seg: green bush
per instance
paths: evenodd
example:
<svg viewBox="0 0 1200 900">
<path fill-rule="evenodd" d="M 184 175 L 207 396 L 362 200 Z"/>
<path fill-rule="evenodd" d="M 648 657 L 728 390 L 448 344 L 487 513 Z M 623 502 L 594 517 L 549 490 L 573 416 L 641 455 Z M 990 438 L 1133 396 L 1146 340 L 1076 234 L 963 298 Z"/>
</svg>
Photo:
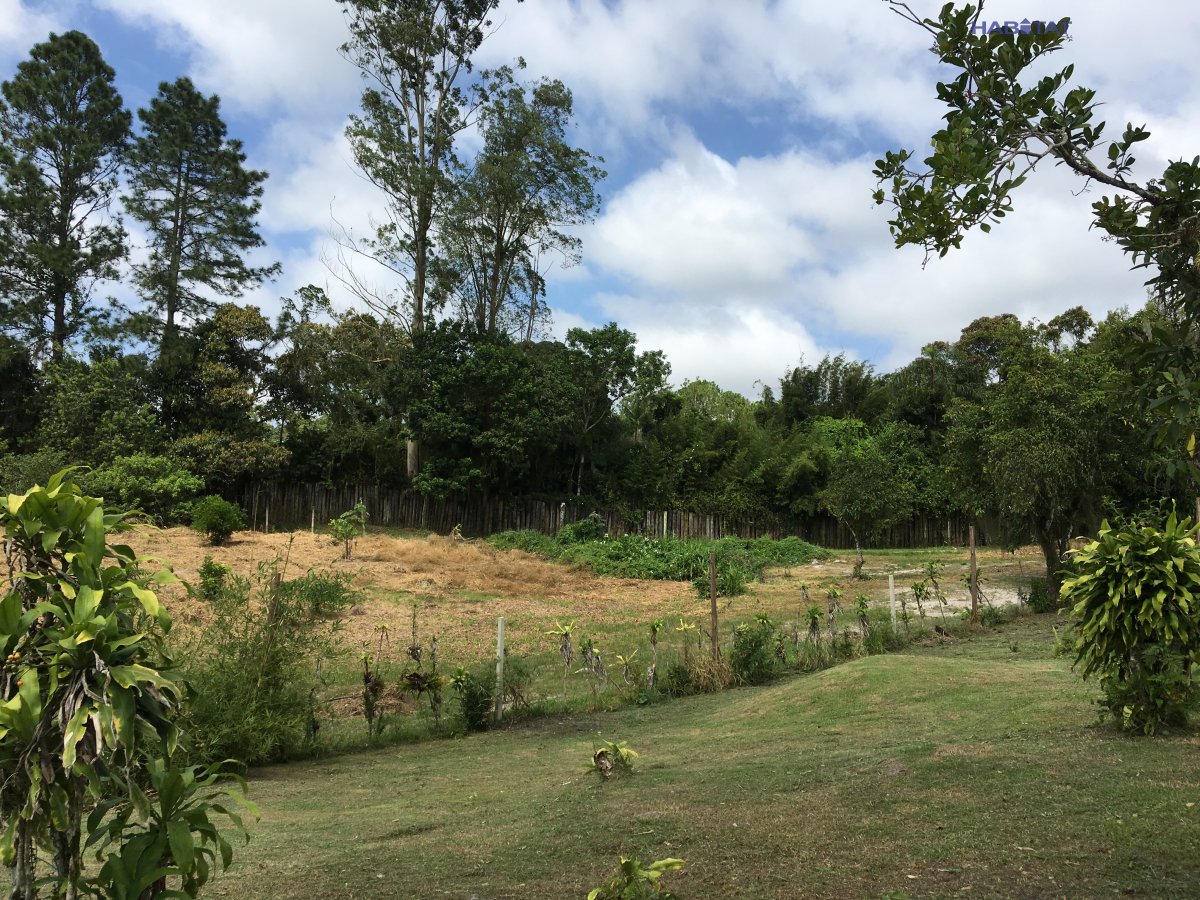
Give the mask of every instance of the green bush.
<svg viewBox="0 0 1200 900">
<path fill-rule="evenodd" d="M 323 620 L 337 617 L 357 601 L 357 596 L 351 587 L 352 576 L 348 573 L 310 571 L 296 579 L 279 583 L 279 594 L 312 620 Z"/>
<path fill-rule="evenodd" d="M 229 566 L 215 562 L 210 555 L 205 557 L 199 569 L 199 586 L 197 590 L 200 599 L 209 602 L 217 600 L 225 590 L 231 570 Z"/>
<path fill-rule="evenodd" d="M 979 614 L 980 623 L 984 626 L 993 628 L 1005 624 L 1011 620 L 1011 612 L 1010 608 L 1002 606 L 986 606 Z"/>
<path fill-rule="evenodd" d="M 214 495 L 208 495 L 195 502 L 192 509 L 191 528 L 207 536 L 212 545 L 220 545 L 229 539 L 234 532 L 245 527 L 245 516 L 241 507 Z"/>
<path fill-rule="evenodd" d="M 275 565 L 262 566 L 253 580 L 233 575 L 211 602 L 212 620 L 178 652 L 191 692 L 187 723 L 199 756 L 207 762 L 233 758 L 249 766 L 304 755 L 315 735 L 315 662 L 335 653 L 330 618 L 355 601 L 345 576 L 316 572 L 274 586 Z"/>
<path fill-rule="evenodd" d="M 1189 519 L 1179 520 L 1173 512 L 1160 530 L 1148 524 L 1129 524 L 1116 530 L 1103 522 L 1098 539 L 1072 555 L 1068 577 L 1063 581 L 1062 598 L 1069 607 L 1074 628 L 1076 664 L 1084 677 L 1097 676 L 1105 696 L 1100 705 L 1126 729 L 1151 734 L 1162 726 L 1181 722 L 1196 698 L 1195 670 L 1200 659 L 1200 616 L 1196 606 L 1200 589 L 1200 554 Z"/>
<path fill-rule="evenodd" d="M 1028 590 L 1028 606 L 1033 613 L 1046 613 L 1055 611 L 1055 604 L 1050 594 L 1047 579 L 1043 577 L 1035 577 L 1030 580 Z"/>
<path fill-rule="evenodd" d="M 459 700 L 459 710 L 462 727 L 469 732 L 484 731 L 491 725 L 495 702 L 496 682 L 495 664 L 490 662 L 479 665 L 471 669 L 459 667 L 449 679 Z M 532 671 L 526 659 L 516 654 L 509 654 L 505 656 L 504 679 L 504 703 L 516 708 L 528 709 L 529 705 L 526 695 L 532 678 Z"/>
<path fill-rule="evenodd" d="M 774 623 L 765 616 L 757 616 L 753 624 L 743 623 L 735 629 L 730 662 L 734 676 L 741 682 L 749 684 L 761 684 L 772 680 L 778 676 L 783 660 L 779 651 L 782 646 L 779 633 Z"/>
<path fill-rule="evenodd" d="M 494 706 L 494 696 L 496 688 L 496 675 L 494 667 L 483 665 L 470 670 L 460 667 L 451 678 L 451 683 L 459 699 L 461 720 L 464 728 L 467 732 L 476 732 L 485 730 L 491 725 Z"/>
<path fill-rule="evenodd" d="M 187 508 L 187 501 L 199 494 L 204 488 L 203 480 L 190 472 L 179 463 L 166 457 L 141 453 L 115 459 L 112 463 L 82 474 L 79 481 L 88 491 L 105 498 L 107 506 L 117 510 L 135 510 L 151 516 L 163 523 L 179 522 Z"/>
<path fill-rule="evenodd" d="M 680 660 L 672 660 L 668 665 L 665 673 L 661 680 L 662 690 L 671 697 L 682 697 L 691 695 L 698 692 L 693 680 L 691 669 Z"/>
<path fill-rule="evenodd" d="M 551 560 L 586 566 L 597 574 L 629 578 L 686 581 L 693 582 L 703 594 L 707 594 L 708 556 L 711 551 L 717 553 L 719 594 L 731 596 L 744 592 L 745 584 L 759 577 L 767 566 L 796 566 L 824 556 L 824 550 L 794 537 L 776 541 L 768 538 L 745 540 L 734 538 L 712 540 L 664 538 L 654 539 L 636 535 L 587 540 L 579 539 L 579 531 L 570 531 L 568 540 L 556 539 L 532 530 L 502 532 L 488 538 L 489 543 L 500 549 L 519 549 Z M 584 523 L 566 527 L 575 530 Z M 595 534 L 593 524 L 586 527 Z"/>
<path fill-rule="evenodd" d="M 607 525 L 604 518 L 594 512 L 578 522 L 564 526 L 559 531 L 555 540 L 560 544 L 572 544 L 603 540 L 608 534 Z"/>
<path fill-rule="evenodd" d="M 60 471 L 67 469 L 70 464 L 65 454 L 55 449 L 43 448 L 31 453 L 7 455 L 0 459 L 0 488 L 5 495 L 12 493 L 23 494 L 35 485 L 46 485 L 51 477 Z"/>
<path fill-rule="evenodd" d="M 540 532 L 526 529 L 527 530 L 505 531 L 492 535 L 487 540 L 490 545 L 502 550 L 510 550 L 514 549 L 551 559 L 555 558 L 558 548 L 554 538 Z"/>
</svg>

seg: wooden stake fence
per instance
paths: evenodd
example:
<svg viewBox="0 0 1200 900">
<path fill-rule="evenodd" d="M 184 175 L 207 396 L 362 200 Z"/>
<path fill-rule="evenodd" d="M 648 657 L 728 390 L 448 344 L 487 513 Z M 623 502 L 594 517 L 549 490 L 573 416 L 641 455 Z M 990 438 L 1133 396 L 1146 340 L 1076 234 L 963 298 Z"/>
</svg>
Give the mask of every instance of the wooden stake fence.
<svg viewBox="0 0 1200 900">
<path fill-rule="evenodd" d="M 477 496 L 441 500 L 407 490 L 368 485 L 326 486 L 296 483 L 267 483 L 250 486 L 241 496 L 230 496 L 248 510 L 253 530 L 269 526 L 276 531 L 302 529 L 306 524 L 314 531 L 316 521 L 328 522 L 361 501 L 367 507 L 371 525 L 389 528 L 424 528 L 446 535 L 459 525 L 464 536 L 479 537 L 505 530 L 531 529 L 554 536 L 564 526 L 585 518 L 593 510 L 558 501 L 516 500 Z M 781 524 L 734 520 L 717 514 L 698 513 L 682 510 L 647 510 L 632 519 L 626 510 L 598 510 L 610 535 L 617 536 L 634 532 L 648 537 L 705 538 L 739 537 L 744 539 L 796 536 L 823 547 L 846 550 L 854 546 L 852 534 L 832 517 L 816 514 Z M 878 541 L 878 546 L 901 548 L 936 546 L 947 542 L 960 546 L 968 543 L 966 517 L 918 517 L 889 529 Z"/>
</svg>

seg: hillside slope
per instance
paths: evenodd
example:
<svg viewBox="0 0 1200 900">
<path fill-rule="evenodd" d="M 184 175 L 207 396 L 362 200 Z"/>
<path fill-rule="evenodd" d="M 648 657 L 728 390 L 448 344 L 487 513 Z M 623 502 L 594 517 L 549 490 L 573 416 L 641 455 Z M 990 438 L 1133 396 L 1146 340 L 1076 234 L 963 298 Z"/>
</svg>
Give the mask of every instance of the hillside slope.
<svg viewBox="0 0 1200 900">
<path fill-rule="evenodd" d="M 478 897 L 581 897 L 615 871 L 618 855 L 685 858 L 686 869 L 668 878 L 681 897 L 994 897 L 1197 896 L 1200 879 L 1200 742 L 1194 734 L 1152 740 L 1124 738 L 1095 725 L 1091 686 L 1081 684 L 1051 652 L 1051 617 L 1023 617 L 1002 630 L 905 654 L 862 659 L 819 674 L 749 689 L 596 716 L 548 720 L 498 733 L 261 770 L 250 783 L 264 816 L 232 872 L 217 883 L 214 896 L 271 898 Z M 632 778 L 605 783 L 583 770 L 599 736 L 625 740 L 642 754 Z"/>
</svg>

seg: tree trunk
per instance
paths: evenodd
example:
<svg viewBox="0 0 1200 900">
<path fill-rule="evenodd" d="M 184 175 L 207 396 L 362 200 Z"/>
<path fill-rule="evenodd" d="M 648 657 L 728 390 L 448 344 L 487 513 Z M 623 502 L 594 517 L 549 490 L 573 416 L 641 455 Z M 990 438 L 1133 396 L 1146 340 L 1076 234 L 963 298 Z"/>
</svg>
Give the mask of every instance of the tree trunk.
<svg viewBox="0 0 1200 900">
<path fill-rule="evenodd" d="M 865 560 L 861 546 L 861 542 L 857 533 L 854 529 L 850 529 L 853 537 L 857 560 L 853 569 L 853 578 L 861 578 L 862 570 L 865 565 Z"/>
<path fill-rule="evenodd" d="M 406 468 L 407 476 L 411 482 L 419 472 L 420 442 L 415 439 L 408 439 L 406 443 Z"/>
<path fill-rule="evenodd" d="M 65 885 L 65 889 L 61 895 L 62 900 L 77 900 L 79 895 L 77 885 L 81 876 L 81 832 L 83 824 L 82 793 L 79 785 L 72 783 L 67 786 L 70 793 L 69 810 L 69 824 L 75 827 L 62 831 L 56 829 L 52 832 L 53 852 L 53 861 L 56 877 L 61 885 Z"/>
<path fill-rule="evenodd" d="M 1061 585 L 1061 576 L 1060 572 L 1065 545 L 1065 541 L 1057 536 L 1039 528 L 1037 532 L 1037 538 L 1045 560 L 1047 572 L 1047 584 L 1049 595 L 1054 604 L 1058 604 Z"/>
<path fill-rule="evenodd" d="M 27 823 L 21 823 L 16 827 L 15 844 L 15 860 L 9 868 L 11 886 L 10 891 L 10 900 L 37 900 L 36 878 L 37 854 Z"/>
</svg>

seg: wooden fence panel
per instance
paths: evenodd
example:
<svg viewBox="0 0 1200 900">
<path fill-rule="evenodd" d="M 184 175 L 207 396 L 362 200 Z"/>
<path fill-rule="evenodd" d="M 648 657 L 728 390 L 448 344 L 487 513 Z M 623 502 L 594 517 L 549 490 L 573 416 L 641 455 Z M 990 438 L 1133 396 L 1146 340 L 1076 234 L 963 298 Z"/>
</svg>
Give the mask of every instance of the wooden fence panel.
<svg viewBox="0 0 1200 900">
<path fill-rule="evenodd" d="M 472 495 L 462 500 L 438 500 L 407 490 L 361 485 L 331 487 L 292 483 L 265 483 L 251 487 L 238 499 L 246 510 L 253 529 L 262 531 L 269 523 L 271 530 L 291 530 L 322 526 L 360 501 L 367 507 L 370 524 L 387 528 L 426 528 L 446 534 L 458 526 L 465 535 L 476 537 L 511 529 L 531 529 L 552 535 L 587 515 L 570 503 L 539 500 L 509 501 Z M 841 523 L 827 515 L 806 516 L 783 525 L 730 521 L 719 515 L 680 510 L 645 510 L 640 522 L 640 533 L 653 537 L 783 537 L 794 535 L 829 549 L 852 549 L 853 537 Z M 920 516 L 890 528 L 874 546 L 901 548 L 965 544 L 970 523 L 965 515 L 939 518 Z M 628 532 L 626 516 L 617 510 L 600 511 L 610 534 L 619 535 Z M 985 545 L 989 523 L 980 522 L 980 543 Z"/>
</svg>

